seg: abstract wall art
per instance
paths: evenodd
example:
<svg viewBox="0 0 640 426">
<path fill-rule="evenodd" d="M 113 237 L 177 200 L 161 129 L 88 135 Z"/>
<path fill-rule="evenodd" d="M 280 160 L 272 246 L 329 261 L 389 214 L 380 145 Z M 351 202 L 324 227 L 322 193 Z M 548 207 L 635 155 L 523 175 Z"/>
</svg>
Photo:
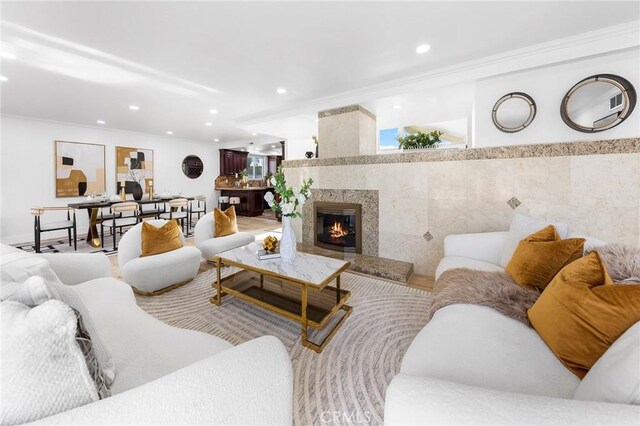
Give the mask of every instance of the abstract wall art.
<svg viewBox="0 0 640 426">
<path fill-rule="evenodd" d="M 63 141 L 54 141 L 55 146 L 56 176 L 56 198 L 77 197 L 92 194 L 100 194 L 106 191 L 105 158 L 105 145 Z"/>
<path fill-rule="evenodd" d="M 125 193 L 129 194 L 133 194 L 136 184 L 139 184 L 145 193 L 149 193 L 153 182 L 153 150 L 149 149 L 124 147 L 116 146 L 116 189 L 119 194 L 123 180 L 125 184 Z"/>
</svg>

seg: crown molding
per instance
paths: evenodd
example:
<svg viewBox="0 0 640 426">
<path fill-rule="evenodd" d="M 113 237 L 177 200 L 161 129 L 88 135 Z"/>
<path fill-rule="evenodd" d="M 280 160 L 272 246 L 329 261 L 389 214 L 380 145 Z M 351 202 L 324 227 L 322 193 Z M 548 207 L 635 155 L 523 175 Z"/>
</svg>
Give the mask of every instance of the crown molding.
<svg viewBox="0 0 640 426">
<path fill-rule="evenodd" d="M 640 47 L 640 20 L 633 21 L 510 51 L 411 76 L 390 80 L 386 82 L 299 103 L 282 108 L 269 110 L 237 118 L 236 122 L 240 127 L 254 125 L 267 121 L 280 119 L 296 115 L 311 113 L 342 106 L 366 102 L 375 99 L 408 92 L 472 81 L 477 81 L 534 68 L 567 62 L 636 48 Z"/>
<path fill-rule="evenodd" d="M 157 138 L 169 141 L 173 143 L 180 142 L 214 145 L 219 143 L 206 140 L 196 140 L 170 136 L 163 134 L 148 133 L 144 132 L 108 127 L 79 123 L 55 120 L 44 118 L 7 113 L 0 113 L 0 131 L 3 129 L 3 118 L 26 120 L 47 124 L 101 131 L 102 132 L 107 132 Z"/>
</svg>

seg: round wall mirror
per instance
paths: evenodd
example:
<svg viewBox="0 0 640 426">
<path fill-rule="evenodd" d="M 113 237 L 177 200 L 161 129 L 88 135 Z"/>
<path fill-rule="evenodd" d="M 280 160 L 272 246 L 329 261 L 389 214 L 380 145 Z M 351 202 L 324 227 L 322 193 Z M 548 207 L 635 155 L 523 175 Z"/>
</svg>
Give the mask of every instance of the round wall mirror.
<svg viewBox="0 0 640 426">
<path fill-rule="evenodd" d="M 608 74 L 600 74 L 583 79 L 571 88 L 564 97 L 561 106 L 561 116 L 564 122 L 571 128 L 581 132 L 590 133 L 603 131 L 615 127 L 624 121 L 632 112 L 635 107 L 637 96 L 634 88 L 629 81 L 619 76 Z"/>
<path fill-rule="evenodd" d="M 197 156 L 193 155 L 189 155 L 183 160 L 182 165 L 182 171 L 188 178 L 195 179 L 201 176 L 203 172 L 203 168 L 204 168 L 202 160 Z"/>
<path fill-rule="evenodd" d="M 536 114 L 536 105 L 533 99 L 525 93 L 519 92 L 514 92 L 503 96 L 495 104 L 492 111 L 492 118 L 495 125 L 499 130 L 508 133 L 514 133 L 522 130 L 531 124 Z"/>
</svg>

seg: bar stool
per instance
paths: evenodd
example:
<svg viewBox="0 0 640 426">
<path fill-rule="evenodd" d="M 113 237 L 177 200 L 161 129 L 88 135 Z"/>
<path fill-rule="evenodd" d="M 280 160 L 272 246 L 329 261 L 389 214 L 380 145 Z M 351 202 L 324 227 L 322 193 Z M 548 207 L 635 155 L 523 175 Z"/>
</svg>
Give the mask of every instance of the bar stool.
<svg viewBox="0 0 640 426">
<path fill-rule="evenodd" d="M 31 209 L 31 214 L 34 215 L 34 235 L 35 249 L 36 253 L 41 253 L 40 245 L 41 243 L 41 233 L 59 230 L 68 230 L 69 247 L 72 245 L 71 235 L 73 231 L 73 242 L 74 250 L 77 250 L 77 234 L 75 209 L 68 207 L 35 207 Z M 43 224 L 41 221 L 41 216 L 47 211 L 66 211 L 66 220 L 63 221 L 53 222 Z M 71 212 L 73 212 L 73 217 L 71 217 Z"/>
<path fill-rule="evenodd" d="M 242 210 L 241 199 L 240 197 L 230 197 L 229 200 L 230 205 L 234 206 L 237 214 L 240 215 L 242 214 Z"/>
<path fill-rule="evenodd" d="M 185 221 L 188 217 L 188 212 L 184 210 L 188 208 L 188 203 L 189 201 L 185 198 L 176 198 L 178 199 L 173 199 L 168 202 L 169 207 L 169 211 L 160 214 L 161 219 L 171 220 L 175 219 L 181 221 L 181 227 L 184 234 Z"/>
<path fill-rule="evenodd" d="M 139 204 L 136 202 L 122 202 L 111 205 L 111 220 L 106 220 L 101 222 L 101 239 L 103 249 L 104 247 L 104 227 L 107 227 L 111 229 L 111 233 L 113 237 L 113 251 L 117 250 L 116 239 L 117 229 L 119 229 L 121 234 L 124 227 L 135 226 L 139 221 Z M 128 212 L 132 213 L 128 215 L 123 214 Z"/>
<path fill-rule="evenodd" d="M 225 206 L 226 204 L 228 207 L 229 201 L 229 197 L 227 196 L 220 196 L 218 200 L 218 207 L 220 210 L 224 210 L 226 209 Z"/>
<path fill-rule="evenodd" d="M 203 195 L 196 195 L 193 200 L 189 201 L 188 212 L 188 231 L 196 225 L 193 221 L 193 214 L 197 215 L 196 223 L 199 218 L 206 213 L 206 197 Z"/>
</svg>

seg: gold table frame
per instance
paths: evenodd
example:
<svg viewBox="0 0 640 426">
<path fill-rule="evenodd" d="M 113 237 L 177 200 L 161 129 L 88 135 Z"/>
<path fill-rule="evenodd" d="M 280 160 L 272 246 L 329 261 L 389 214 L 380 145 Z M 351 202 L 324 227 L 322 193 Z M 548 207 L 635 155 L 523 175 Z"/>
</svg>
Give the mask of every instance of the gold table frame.
<svg viewBox="0 0 640 426">
<path fill-rule="evenodd" d="M 216 279 L 211 286 L 217 290 L 216 295 L 210 298 L 210 303 L 221 307 L 222 296 L 227 295 L 241 299 L 275 313 L 286 318 L 293 320 L 301 324 L 302 345 L 318 353 L 322 351 L 341 327 L 352 312 L 352 307 L 345 304 L 352 294 L 340 288 L 341 282 L 341 274 L 348 269 L 349 263 L 347 262 L 319 284 L 313 283 L 272 272 L 268 270 L 257 268 L 217 256 L 212 259 L 216 267 Z M 281 280 L 300 287 L 301 291 L 300 299 L 301 311 L 300 315 L 254 298 L 232 288 L 223 286 L 223 282 L 245 271 L 254 272 L 260 274 L 260 287 L 262 288 L 265 276 Z M 336 290 L 336 303 L 330 311 L 320 322 L 310 320 L 307 315 L 308 301 L 308 291 L 321 291 L 328 287 Z M 318 330 L 322 329 L 340 310 L 344 311 L 344 315 L 333 327 L 320 344 L 308 340 L 309 327 Z M 222 266 L 232 266 L 241 269 L 227 277 L 221 278 L 221 270 Z M 335 279 L 336 287 L 328 286 Z"/>
</svg>

